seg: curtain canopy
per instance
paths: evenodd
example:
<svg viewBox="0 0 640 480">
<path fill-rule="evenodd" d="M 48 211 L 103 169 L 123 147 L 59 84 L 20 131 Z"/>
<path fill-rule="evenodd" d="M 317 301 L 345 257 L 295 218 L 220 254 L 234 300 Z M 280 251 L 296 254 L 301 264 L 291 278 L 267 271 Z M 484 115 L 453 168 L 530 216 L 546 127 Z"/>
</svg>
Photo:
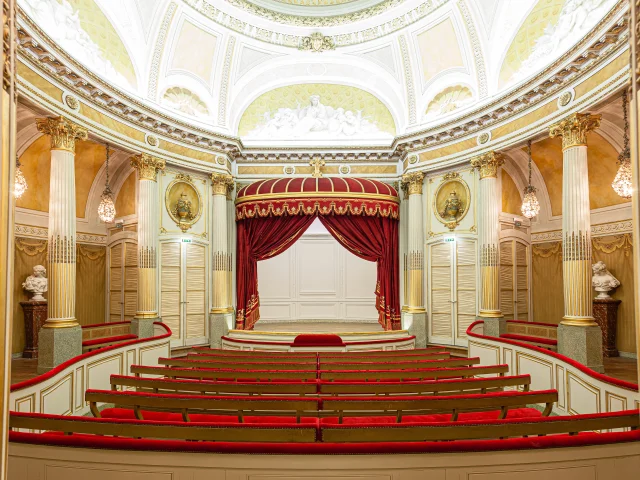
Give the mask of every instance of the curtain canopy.
<svg viewBox="0 0 640 480">
<path fill-rule="evenodd" d="M 385 330 L 400 329 L 398 230 L 398 195 L 394 188 L 380 181 L 352 178 L 296 178 L 292 179 L 274 179 L 257 182 L 239 190 L 236 202 L 237 239 L 237 293 L 236 328 L 250 330 L 259 319 L 259 301 L 257 271 L 257 261 L 268 259 L 283 252 L 295 243 L 317 216 L 333 237 L 350 252 L 363 259 L 377 262 L 376 306 L 379 313 L 379 321 Z"/>
</svg>

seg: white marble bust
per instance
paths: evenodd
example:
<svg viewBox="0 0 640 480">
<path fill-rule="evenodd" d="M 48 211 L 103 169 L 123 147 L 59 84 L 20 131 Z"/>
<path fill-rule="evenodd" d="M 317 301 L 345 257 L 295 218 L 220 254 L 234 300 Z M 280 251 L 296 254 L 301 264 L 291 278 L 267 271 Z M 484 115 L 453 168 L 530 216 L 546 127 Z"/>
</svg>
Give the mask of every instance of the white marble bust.
<svg viewBox="0 0 640 480">
<path fill-rule="evenodd" d="M 601 260 L 595 264 L 592 265 L 593 272 L 592 285 L 598 294 L 597 298 L 610 298 L 608 292 L 620 286 L 620 282 L 608 271 L 606 265 Z"/>
<path fill-rule="evenodd" d="M 27 277 L 25 281 L 22 285 L 24 290 L 29 291 L 32 295 L 31 301 L 46 301 L 42 294 L 48 291 L 48 280 L 46 277 L 46 270 L 44 266 L 40 265 L 33 266 L 33 274 Z"/>
</svg>

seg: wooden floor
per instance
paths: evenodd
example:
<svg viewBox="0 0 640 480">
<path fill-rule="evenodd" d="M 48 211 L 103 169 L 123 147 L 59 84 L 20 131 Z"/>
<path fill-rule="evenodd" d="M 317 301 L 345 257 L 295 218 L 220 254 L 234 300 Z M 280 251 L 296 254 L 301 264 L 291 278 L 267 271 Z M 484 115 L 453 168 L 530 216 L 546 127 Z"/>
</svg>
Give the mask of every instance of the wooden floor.
<svg viewBox="0 0 640 480">
<path fill-rule="evenodd" d="M 615 378 L 627 381 L 634 383 L 638 383 L 638 377 L 637 364 L 635 359 L 624 358 L 620 357 L 605 359 L 605 374 Z M 27 380 L 36 376 L 37 364 L 37 359 L 14 359 L 12 362 L 12 375 L 11 382 L 12 384 Z"/>
</svg>

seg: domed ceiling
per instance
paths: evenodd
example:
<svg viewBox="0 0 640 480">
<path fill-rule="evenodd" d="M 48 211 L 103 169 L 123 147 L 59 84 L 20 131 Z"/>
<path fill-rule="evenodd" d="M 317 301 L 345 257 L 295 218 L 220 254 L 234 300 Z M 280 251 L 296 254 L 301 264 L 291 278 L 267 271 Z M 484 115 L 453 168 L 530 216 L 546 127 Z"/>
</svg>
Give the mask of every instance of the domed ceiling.
<svg viewBox="0 0 640 480">
<path fill-rule="evenodd" d="M 523 84 L 570 49 L 614 7 L 617 0 L 17 0 L 25 15 L 74 59 L 115 87 L 171 115 L 200 127 L 227 135 L 239 135 L 246 145 L 390 145 L 395 136 L 420 131 L 451 120 Z"/>
</svg>

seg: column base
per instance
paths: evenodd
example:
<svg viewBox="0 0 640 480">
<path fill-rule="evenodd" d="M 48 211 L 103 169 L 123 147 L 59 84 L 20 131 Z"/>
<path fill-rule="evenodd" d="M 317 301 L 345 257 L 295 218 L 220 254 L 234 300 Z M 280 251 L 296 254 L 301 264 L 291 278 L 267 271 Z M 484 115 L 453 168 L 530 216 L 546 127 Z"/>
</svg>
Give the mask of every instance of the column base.
<svg viewBox="0 0 640 480">
<path fill-rule="evenodd" d="M 487 336 L 496 337 L 500 337 L 500 335 L 507 333 L 507 320 L 503 317 L 480 317 L 478 318 L 484 321 L 484 329 L 483 334 Z"/>
<path fill-rule="evenodd" d="M 75 326 L 59 328 L 41 328 L 38 335 L 39 341 L 38 364 L 37 372 L 40 374 L 45 373 L 68 360 L 82 354 L 82 330 L 79 324 Z"/>
<path fill-rule="evenodd" d="M 234 325 L 234 314 L 232 309 L 231 311 L 223 313 L 209 313 L 209 328 L 210 348 L 222 348 L 222 341 L 221 337 L 227 335 Z"/>
<path fill-rule="evenodd" d="M 558 353 L 566 356 L 600 373 L 604 372 L 602 349 L 602 333 L 600 327 L 596 326 L 580 326 L 566 325 L 561 323 L 558 327 Z"/>
<path fill-rule="evenodd" d="M 145 338 L 149 338 L 154 336 L 154 322 L 161 322 L 161 317 L 134 317 L 131 321 L 131 334 L 137 335 L 139 339 Z"/>
<path fill-rule="evenodd" d="M 427 330 L 426 319 L 427 317 L 425 309 L 403 309 L 402 314 L 402 328 L 408 330 L 408 334 L 415 336 L 415 349 L 426 348 L 427 344 Z"/>
</svg>

